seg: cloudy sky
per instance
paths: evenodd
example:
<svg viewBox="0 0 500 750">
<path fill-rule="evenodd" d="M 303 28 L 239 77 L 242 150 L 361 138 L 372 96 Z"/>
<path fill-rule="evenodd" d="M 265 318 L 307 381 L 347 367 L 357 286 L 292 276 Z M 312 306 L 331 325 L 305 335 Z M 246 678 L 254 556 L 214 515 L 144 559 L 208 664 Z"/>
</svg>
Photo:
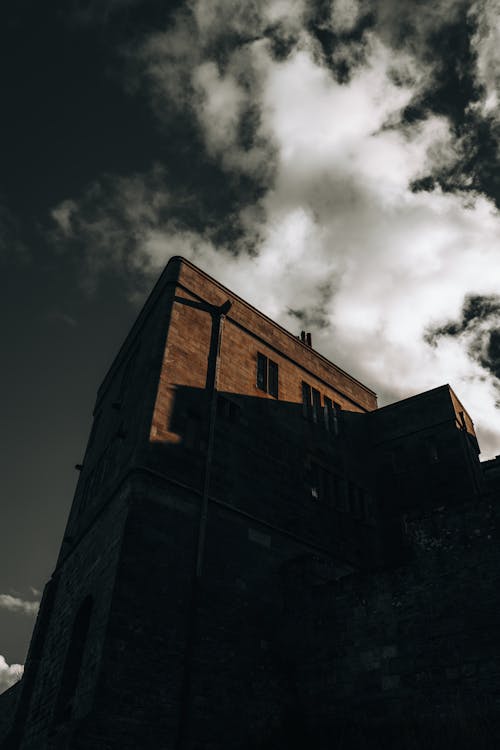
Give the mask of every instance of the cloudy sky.
<svg viewBox="0 0 500 750">
<path fill-rule="evenodd" d="M 382 405 L 448 381 L 474 417 L 484 458 L 500 453 L 500 0 L 262 0 L 197 0 L 169 4 L 161 0 L 69 0 L 49 4 L 18 0 L 2 23 L 3 93 L 0 217 L 3 448 L 0 454 L 0 691 L 16 678 L 24 659 L 41 590 L 53 567 L 75 484 L 74 466 L 83 455 L 96 388 L 160 270 L 173 253 L 186 256 L 293 332 L 311 330 L 314 347 L 377 391 Z"/>
</svg>

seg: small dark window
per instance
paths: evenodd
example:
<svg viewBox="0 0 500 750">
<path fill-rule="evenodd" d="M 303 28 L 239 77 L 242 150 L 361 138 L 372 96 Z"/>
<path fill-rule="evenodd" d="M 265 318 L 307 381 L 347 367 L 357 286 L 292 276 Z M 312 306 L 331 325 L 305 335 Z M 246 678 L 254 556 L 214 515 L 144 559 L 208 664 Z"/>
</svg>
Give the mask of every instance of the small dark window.
<svg viewBox="0 0 500 750">
<path fill-rule="evenodd" d="M 332 507 L 336 507 L 338 492 L 338 478 L 334 475 L 324 466 L 312 461 L 308 477 L 311 489 L 311 496 L 315 499 L 320 501 L 326 505 Z"/>
<path fill-rule="evenodd" d="M 343 407 L 338 403 L 333 401 L 333 409 L 331 413 L 331 418 L 332 430 L 335 435 L 339 435 L 340 431 L 340 413 Z"/>
<path fill-rule="evenodd" d="M 269 360 L 269 369 L 268 378 L 269 392 L 273 397 L 278 398 L 278 366 L 274 361 Z"/>
<path fill-rule="evenodd" d="M 54 725 L 60 724 L 69 720 L 73 712 L 73 704 L 76 691 L 86 643 L 93 603 L 91 597 L 87 597 L 79 608 L 74 621 L 61 679 L 59 693 L 56 704 L 54 716 Z"/>
<path fill-rule="evenodd" d="M 312 417 L 314 422 L 318 422 L 321 411 L 321 396 L 318 390 L 312 388 Z"/>
<path fill-rule="evenodd" d="M 217 401 L 217 416 L 234 423 L 240 422 L 241 412 L 241 406 L 233 401 L 233 400 L 225 397 L 219 394 Z"/>
<path fill-rule="evenodd" d="M 314 462 L 312 462 L 309 477 L 310 475 L 311 491 L 311 497 L 315 500 L 324 500 L 323 481 L 323 470 L 321 466 Z"/>
<path fill-rule="evenodd" d="M 267 392 L 267 365 L 268 361 L 266 357 L 258 352 L 257 359 L 257 386 L 259 389 Z"/>
<path fill-rule="evenodd" d="M 439 453 L 438 448 L 436 442 L 432 441 L 431 440 L 428 444 L 428 452 L 429 460 L 431 463 L 435 463 L 439 462 Z"/>
<path fill-rule="evenodd" d="M 311 412 L 312 399 L 311 394 L 311 386 L 303 381 L 302 384 L 302 393 L 303 415 L 307 418 L 310 416 Z"/>
<path fill-rule="evenodd" d="M 333 415 L 332 417 L 333 410 L 333 406 L 332 401 L 329 397 L 325 396 L 324 399 L 324 421 L 325 427 L 329 432 L 333 426 Z"/>
<path fill-rule="evenodd" d="M 257 379 L 256 383 L 258 388 L 268 393 L 278 399 L 278 382 L 279 378 L 278 373 L 278 364 L 259 353 L 257 355 Z"/>
</svg>

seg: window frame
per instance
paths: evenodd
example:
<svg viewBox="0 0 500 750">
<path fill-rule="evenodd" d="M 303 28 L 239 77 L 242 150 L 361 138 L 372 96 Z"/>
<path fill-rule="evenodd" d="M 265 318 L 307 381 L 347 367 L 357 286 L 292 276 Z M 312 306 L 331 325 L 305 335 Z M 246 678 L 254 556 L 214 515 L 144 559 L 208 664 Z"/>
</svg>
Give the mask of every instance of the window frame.
<svg viewBox="0 0 500 750">
<path fill-rule="evenodd" d="M 257 352 L 256 375 L 256 388 L 268 394 L 274 398 L 279 400 L 279 367 L 278 363 L 260 352 Z"/>
<path fill-rule="evenodd" d="M 268 393 L 272 396 L 277 399 L 279 392 L 279 373 L 278 364 L 272 360 L 268 358 L 268 376 L 267 380 L 268 386 Z"/>
<path fill-rule="evenodd" d="M 256 383 L 256 387 L 260 390 L 267 392 L 268 384 L 268 358 L 264 355 L 258 351 L 257 356 L 257 366 Z"/>
</svg>

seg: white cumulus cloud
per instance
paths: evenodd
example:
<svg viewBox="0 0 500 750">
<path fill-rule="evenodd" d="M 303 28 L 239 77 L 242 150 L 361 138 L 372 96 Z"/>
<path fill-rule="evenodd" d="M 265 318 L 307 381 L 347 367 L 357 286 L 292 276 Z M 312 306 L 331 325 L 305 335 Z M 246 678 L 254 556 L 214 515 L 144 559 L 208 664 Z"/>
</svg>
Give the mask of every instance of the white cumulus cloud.
<svg viewBox="0 0 500 750">
<path fill-rule="evenodd" d="M 21 679 L 24 670 L 24 666 L 19 664 L 13 664 L 9 665 L 6 661 L 3 655 L 0 654 L 0 694 L 6 690 Z"/>
<path fill-rule="evenodd" d="M 0 609 L 4 609 L 11 612 L 28 614 L 29 615 L 34 615 L 38 612 L 39 606 L 39 601 L 29 601 L 7 594 L 0 594 Z"/>
<path fill-rule="evenodd" d="M 470 16 L 476 27 L 472 40 L 472 46 L 476 55 L 476 74 L 477 82 L 482 86 L 482 95 L 480 99 L 480 105 L 485 113 L 494 116 L 500 123 L 500 0 L 477 0 L 471 4 Z"/>
<path fill-rule="evenodd" d="M 457 20 L 465 5 L 460 1 L 434 5 L 428 16 L 417 11 L 412 44 L 395 49 L 389 42 L 396 33 L 383 15 L 397 12 L 392 2 L 378 4 L 378 25 L 355 42 L 363 50 L 346 83 L 337 80 L 307 28 L 305 7 L 298 3 L 252 3 L 245 12 L 221 0 L 216 5 L 192 1 L 192 14 L 183 11 L 171 31 L 148 38 L 137 55 L 150 86 L 151 103 L 162 119 L 167 99 L 195 114 L 207 153 L 228 172 L 254 175 L 265 186 L 252 205 L 243 205 L 237 218 L 244 235 L 232 244 L 216 242 L 210 229 L 194 231 L 165 216 L 161 209 L 175 187 L 157 187 L 149 176 L 127 178 L 116 179 L 98 210 L 90 218 L 73 198 L 54 209 L 53 216 L 62 234 L 84 234 L 104 265 L 126 254 L 140 271 L 156 273 L 172 254 L 183 254 L 290 329 L 310 328 L 317 349 L 378 391 L 382 404 L 449 381 L 475 419 L 484 455 L 498 452 L 500 444 L 499 381 L 460 336 L 442 338 L 431 345 L 425 336 L 428 329 L 457 318 L 468 295 L 495 295 L 500 271 L 500 217 L 493 203 L 483 194 L 412 190 L 413 182 L 433 170 L 459 163 L 462 147 L 446 117 L 433 115 L 412 124 L 402 122 L 402 112 L 432 81 L 433 73 L 422 47 L 431 27 Z M 338 0 L 331 5 L 331 22 L 348 31 L 371 4 Z M 289 55 L 276 58 L 264 33 L 272 14 L 295 40 Z M 222 68 L 211 52 L 213 39 L 228 31 L 247 36 L 229 52 Z M 494 72 L 483 73 L 478 55 L 478 75 L 484 77 L 488 107 L 496 106 Z M 485 57 L 494 58 L 491 24 L 478 28 Z M 253 119 L 252 138 L 245 144 L 239 134 L 251 112 Z M 284 7 L 293 11 L 286 22 Z"/>
</svg>

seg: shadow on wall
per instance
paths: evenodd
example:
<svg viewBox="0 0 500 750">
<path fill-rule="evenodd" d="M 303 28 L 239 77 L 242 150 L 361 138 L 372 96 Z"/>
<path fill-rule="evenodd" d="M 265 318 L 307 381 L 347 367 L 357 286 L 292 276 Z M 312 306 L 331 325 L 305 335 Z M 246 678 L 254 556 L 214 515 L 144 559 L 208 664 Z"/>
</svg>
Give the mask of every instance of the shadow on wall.
<svg viewBox="0 0 500 750">
<path fill-rule="evenodd" d="M 338 556 L 359 565 L 374 565 L 377 553 L 377 536 L 381 521 L 374 492 L 374 473 L 369 449 L 370 437 L 368 415 L 303 404 L 226 392 L 218 392 L 213 403 L 207 390 L 178 386 L 173 389 L 171 413 L 168 428 L 169 436 L 166 440 L 152 439 L 141 457 L 140 462 L 174 480 L 202 492 L 208 472 L 208 493 L 210 498 L 297 536 L 326 552 L 335 551 Z"/>
</svg>

